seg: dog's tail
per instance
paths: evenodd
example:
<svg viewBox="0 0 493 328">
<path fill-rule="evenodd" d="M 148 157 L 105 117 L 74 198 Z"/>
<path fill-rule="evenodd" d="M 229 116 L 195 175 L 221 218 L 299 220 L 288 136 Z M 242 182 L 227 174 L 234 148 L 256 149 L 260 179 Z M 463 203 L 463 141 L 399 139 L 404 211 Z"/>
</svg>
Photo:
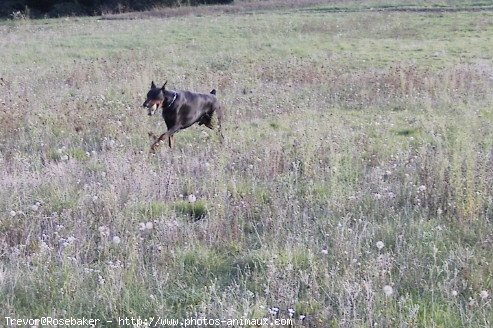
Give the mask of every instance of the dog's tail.
<svg viewBox="0 0 493 328">
<path fill-rule="evenodd" d="M 210 94 L 215 95 L 216 95 L 216 89 L 213 89 L 210 93 Z"/>
</svg>

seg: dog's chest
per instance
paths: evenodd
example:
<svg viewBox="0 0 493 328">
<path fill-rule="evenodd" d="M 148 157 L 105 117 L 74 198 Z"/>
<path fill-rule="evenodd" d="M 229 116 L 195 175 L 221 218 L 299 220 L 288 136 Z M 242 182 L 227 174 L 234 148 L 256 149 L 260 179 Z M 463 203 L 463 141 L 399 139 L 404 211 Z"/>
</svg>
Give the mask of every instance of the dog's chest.
<svg viewBox="0 0 493 328">
<path fill-rule="evenodd" d="M 178 116 L 177 114 L 177 110 L 173 108 L 163 109 L 162 115 L 165 122 L 168 127 L 176 125 Z"/>
</svg>

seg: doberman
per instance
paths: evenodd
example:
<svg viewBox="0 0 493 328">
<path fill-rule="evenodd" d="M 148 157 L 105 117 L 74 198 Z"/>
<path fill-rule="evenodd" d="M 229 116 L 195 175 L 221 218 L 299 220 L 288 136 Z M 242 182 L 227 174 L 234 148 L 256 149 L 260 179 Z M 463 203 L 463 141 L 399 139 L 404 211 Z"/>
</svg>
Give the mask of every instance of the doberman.
<svg viewBox="0 0 493 328">
<path fill-rule="evenodd" d="M 161 141 L 168 137 L 169 147 L 172 148 L 174 141 L 174 133 L 191 126 L 196 123 L 200 125 L 204 125 L 210 129 L 214 128 L 212 120 L 215 113 L 218 120 L 218 132 L 222 141 L 224 137 L 222 133 L 221 125 L 223 117 L 223 109 L 216 97 L 216 90 L 214 89 L 208 94 L 204 94 L 187 91 L 180 91 L 166 90 L 167 81 L 160 89 L 152 81 L 150 90 L 148 91 L 146 99 L 142 106 L 148 109 L 148 115 L 152 116 L 156 110 L 162 108 L 162 115 L 169 130 L 157 138 L 153 133 L 148 134 L 156 140 L 151 147 L 151 152 L 154 154 Z"/>
</svg>

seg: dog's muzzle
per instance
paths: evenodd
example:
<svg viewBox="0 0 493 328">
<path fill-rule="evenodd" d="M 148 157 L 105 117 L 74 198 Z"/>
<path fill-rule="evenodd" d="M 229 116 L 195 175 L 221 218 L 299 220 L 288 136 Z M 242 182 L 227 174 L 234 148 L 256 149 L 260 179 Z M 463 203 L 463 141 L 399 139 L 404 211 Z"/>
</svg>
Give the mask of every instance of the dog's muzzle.
<svg viewBox="0 0 493 328">
<path fill-rule="evenodd" d="M 153 115 L 158 108 L 158 105 L 156 103 L 152 104 L 151 103 L 150 101 L 146 101 L 145 103 L 144 101 L 143 107 L 148 109 L 148 115 L 151 116 Z"/>
<path fill-rule="evenodd" d="M 153 104 L 152 106 L 147 107 L 148 109 L 148 115 L 151 116 L 154 114 L 157 109 L 158 105 L 157 107 L 157 104 Z"/>
</svg>

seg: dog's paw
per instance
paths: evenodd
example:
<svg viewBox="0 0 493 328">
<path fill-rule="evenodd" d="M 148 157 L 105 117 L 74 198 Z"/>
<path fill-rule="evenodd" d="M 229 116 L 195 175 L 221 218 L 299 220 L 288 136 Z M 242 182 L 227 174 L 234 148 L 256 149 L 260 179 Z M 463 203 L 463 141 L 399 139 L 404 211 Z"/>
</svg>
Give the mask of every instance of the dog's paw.
<svg viewBox="0 0 493 328">
<path fill-rule="evenodd" d="M 156 151 L 160 145 L 160 143 L 161 142 L 157 141 L 151 145 L 150 152 L 154 154 L 156 153 Z"/>
</svg>

